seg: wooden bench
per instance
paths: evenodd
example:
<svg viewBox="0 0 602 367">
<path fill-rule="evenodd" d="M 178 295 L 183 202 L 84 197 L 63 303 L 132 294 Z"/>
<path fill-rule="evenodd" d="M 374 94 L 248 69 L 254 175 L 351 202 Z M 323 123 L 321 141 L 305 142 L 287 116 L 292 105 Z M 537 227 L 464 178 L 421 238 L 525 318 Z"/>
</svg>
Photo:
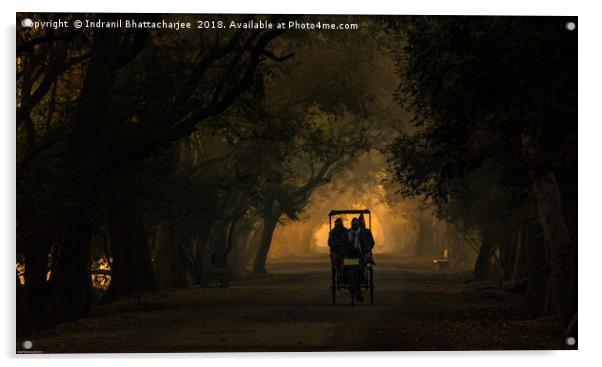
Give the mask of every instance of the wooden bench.
<svg viewBox="0 0 602 367">
<path fill-rule="evenodd" d="M 444 257 L 440 258 L 433 259 L 433 262 L 435 269 L 436 272 L 439 272 L 447 270 L 450 268 L 450 263 L 448 259 L 448 251 L 446 248 L 443 252 L 443 256 Z"/>
</svg>

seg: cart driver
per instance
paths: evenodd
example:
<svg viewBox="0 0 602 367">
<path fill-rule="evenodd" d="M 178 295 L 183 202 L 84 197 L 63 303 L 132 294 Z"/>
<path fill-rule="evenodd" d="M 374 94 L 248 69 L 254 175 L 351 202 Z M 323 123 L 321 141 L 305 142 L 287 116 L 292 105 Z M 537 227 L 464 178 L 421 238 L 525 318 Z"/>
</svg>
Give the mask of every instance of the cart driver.
<svg viewBox="0 0 602 367">
<path fill-rule="evenodd" d="M 362 214 L 359 218 L 353 218 L 352 222 L 352 226 L 347 233 L 348 248 L 349 252 L 348 257 L 363 257 L 367 254 L 370 253 L 375 243 L 373 236 L 370 230 L 366 228 L 365 221 Z"/>
<path fill-rule="evenodd" d="M 368 238 L 366 230 L 360 227 L 360 222 L 358 218 L 352 218 L 351 227 L 347 232 L 347 236 L 346 257 L 353 258 L 361 258 L 364 253 L 365 249 L 368 249 Z M 363 302 L 363 297 L 361 293 L 361 288 L 360 286 L 362 277 L 360 272 L 357 271 L 353 273 L 354 275 L 354 281 L 350 282 L 351 287 L 356 299 L 361 302 Z"/>
</svg>

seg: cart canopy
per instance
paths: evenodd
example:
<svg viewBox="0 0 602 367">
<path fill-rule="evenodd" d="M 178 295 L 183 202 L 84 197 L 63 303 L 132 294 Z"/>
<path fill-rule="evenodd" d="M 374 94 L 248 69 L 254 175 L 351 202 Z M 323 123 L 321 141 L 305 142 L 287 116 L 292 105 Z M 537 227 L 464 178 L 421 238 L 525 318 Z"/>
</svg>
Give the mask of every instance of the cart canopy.
<svg viewBox="0 0 602 367">
<path fill-rule="evenodd" d="M 339 215 L 346 214 L 370 214 L 370 210 L 366 209 L 358 210 L 345 209 L 347 210 L 332 210 L 329 212 L 329 216 Z"/>
</svg>

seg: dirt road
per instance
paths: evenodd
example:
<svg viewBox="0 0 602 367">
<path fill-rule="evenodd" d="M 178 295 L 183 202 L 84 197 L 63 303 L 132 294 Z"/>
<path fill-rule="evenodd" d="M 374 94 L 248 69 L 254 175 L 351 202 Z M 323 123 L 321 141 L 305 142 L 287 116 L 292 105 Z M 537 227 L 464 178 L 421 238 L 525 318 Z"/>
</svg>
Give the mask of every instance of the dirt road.
<svg viewBox="0 0 602 367">
<path fill-rule="evenodd" d="M 499 289 L 486 282 L 470 281 L 470 273 L 434 273 L 427 263 L 419 264 L 383 256 L 377 259 L 375 270 L 375 304 L 371 306 L 368 302 L 351 307 L 348 295 L 342 295 L 340 305 L 331 306 L 329 265 L 323 256 L 268 264 L 271 276 L 234 281 L 229 289 L 214 288 L 161 291 L 143 296 L 140 303 L 136 297 L 94 308 L 90 319 L 66 323 L 41 333 L 33 339 L 33 350 L 49 352 L 184 352 L 275 351 L 428 350 L 483 349 L 567 349 L 552 320 L 538 318 L 528 310 L 522 297 Z"/>
</svg>

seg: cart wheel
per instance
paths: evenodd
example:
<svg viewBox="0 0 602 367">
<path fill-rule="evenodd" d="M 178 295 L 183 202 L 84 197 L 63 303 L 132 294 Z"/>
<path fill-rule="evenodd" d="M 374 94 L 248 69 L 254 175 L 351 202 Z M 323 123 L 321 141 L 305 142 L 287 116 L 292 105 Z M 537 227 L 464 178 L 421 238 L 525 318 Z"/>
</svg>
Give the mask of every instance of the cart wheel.
<svg viewBox="0 0 602 367">
<path fill-rule="evenodd" d="M 331 284 L 332 300 L 332 304 L 333 306 L 336 305 L 336 269 L 333 267 L 331 267 L 331 278 L 332 282 Z"/>
<path fill-rule="evenodd" d="M 370 296 L 370 302 L 372 306 L 374 303 L 374 289 L 373 272 L 373 268 L 371 265 L 369 268 L 369 278 Z"/>
</svg>

